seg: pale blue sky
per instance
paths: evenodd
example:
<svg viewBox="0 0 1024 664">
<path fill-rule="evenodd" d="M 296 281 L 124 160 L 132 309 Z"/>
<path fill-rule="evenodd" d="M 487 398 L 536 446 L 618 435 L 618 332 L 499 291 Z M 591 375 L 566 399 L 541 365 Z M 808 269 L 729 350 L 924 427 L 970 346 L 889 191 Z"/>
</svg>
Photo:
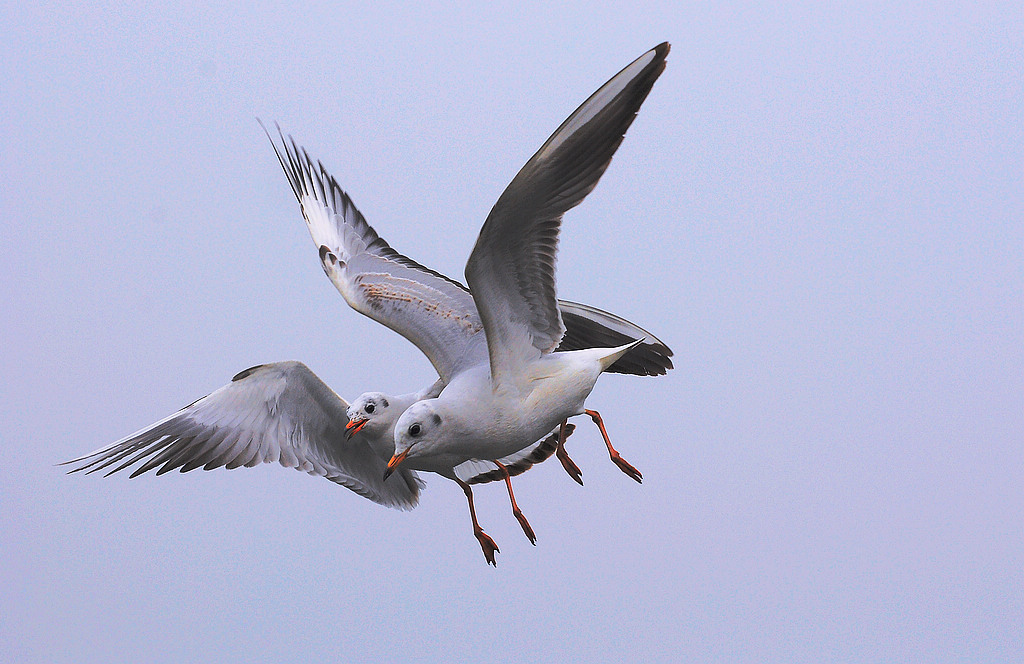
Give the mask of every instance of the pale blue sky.
<svg viewBox="0 0 1024 664">
<path fill-rule="evenodd" d="M 764 9 L 749 5 L 563 3 L 560 8 L 501 4 L 410 10 L 402 3 L 135 8 L 93 2 L 3 9 L 0 45 L 3 252 L 0 507 L 0 660 L 24 662 L 197 661 L 538 661 L 559 659 L 742 662 L 1008 661 L 1024 658 L 1024 13 L 1017 2 L 960 10 L 925 6 Z M 581 489 L 551 462 L 518 479 L 516 496 L 539 536 L 536 549 L 524 539 L 497 484 L 476 491 L 481 521 L 501 547 L 497 570 L 484 564 L 458 487 L 434 476 L 415 512 L 389 511 L 331 483 L 278 467 L 140 478 L 67 476 L 53 466 L 162 418 L 258 362 L 301 359 L 348 399 L 367 389 L 409 391 L 432 381 L 431 367 L 409 343 L 349 309 L 323 274 L 290 190 L 255 117 L 278 122 L 338 177 L 372 225 L 400 251 L 458 278 L 487 210 L 521 165 L 582 100 L 633 58 L 664 39 L 673 43 L 668 65 L 598 188 L 563 225 L 559 295 L 616 311 L 655 332 L 675 349 L 676 370 L 661 378 L 604 377 L 587 404 L 605 414 L 614 442 L 645 475 L 638 486 L 608 462 L 595 427 L 583 419 L 569 446 L 587 482 Z"/>
</svg>

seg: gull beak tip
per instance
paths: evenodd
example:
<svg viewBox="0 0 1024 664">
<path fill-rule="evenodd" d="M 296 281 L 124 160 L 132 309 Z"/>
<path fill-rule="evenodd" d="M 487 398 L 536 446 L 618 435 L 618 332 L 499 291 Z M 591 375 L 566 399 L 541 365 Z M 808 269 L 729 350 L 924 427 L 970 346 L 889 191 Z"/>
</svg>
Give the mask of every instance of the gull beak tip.
<svg viewBox="0 0 1024 664">
<path fill-rule="evenodd" d="M 368 421 L 367 419 L 353 419 L 348 422 L 345 427 L 346 430 L 345 435 L 346 439 L 350 439 L 364 427 Z"/>
<path fill-rule="evenodd" d="M 389 461 L 386 469 L 382 478 L 386 481 L 396 469 L 405 459 L 408 453 L 408 450 L 400 454 L 394 455 Z"/>
</svg>

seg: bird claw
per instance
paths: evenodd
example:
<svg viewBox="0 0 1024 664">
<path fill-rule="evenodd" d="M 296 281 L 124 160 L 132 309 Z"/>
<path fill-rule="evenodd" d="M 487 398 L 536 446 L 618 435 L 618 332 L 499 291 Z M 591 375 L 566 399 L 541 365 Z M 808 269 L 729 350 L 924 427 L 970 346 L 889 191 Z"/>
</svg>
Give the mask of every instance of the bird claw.
<svg viewBox="0 0 1024 664">
<path fill-rule="evenodd" d="M 611 459 L 620 470 L 638 483 L 642 483 L 642 473 L 633 466 L 617 455 L 611 457 Z"/>
<path fill-rule="evenodd" d="M 514 510 L 513 513 L 515 517 L 518 521 L 527 537 L 534 546 L 536 546 L 536 536 L 532 528 L 527 520 L 520 510 Z"/>
<path fill-rule="evenodd" d="M 496 568 L 495 553 L 501 552 L 500 551 L 493 539 L 480 529 L 478 532 L 474 533 L 483 551 L 487 563 L 495 567 Z"/>
<path fill-rule="evenodd" d="M 569 476 L 582 486 L 583 486 L 582 474 L 580 469 L 568 455 L 562 446 L 556 451 L 556 456 Z"/>
</svg>

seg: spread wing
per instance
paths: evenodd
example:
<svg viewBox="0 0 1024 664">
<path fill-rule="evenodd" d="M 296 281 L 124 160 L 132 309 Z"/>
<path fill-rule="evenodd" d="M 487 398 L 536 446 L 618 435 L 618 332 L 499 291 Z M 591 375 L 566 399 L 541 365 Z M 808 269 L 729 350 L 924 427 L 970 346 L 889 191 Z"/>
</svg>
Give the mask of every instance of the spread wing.
<svg viewBox="0 0 1024 664">
<path fill-rule="evenodd" d="M 379 504 L 402 509 L 412 509 L 417 503 L 422 483 L 414 472 L 400 470 L 385 482 L 382 478 L 387 464 L 359 434 L 346 441 L 347 404 L 301 362 L 281 362 L 254 367 L 235 375 L 232 382 L 158 422 L 97 451 L 65 463 L 81 465 L 69 472 L 96 472 L 113 466 L 108 475 L 143 461 L 130 477 L 158 468 L 157 475 L 179 468 L 183 473 L 200 467 L 207 471 L 222 466 L 230 469 L 274 462 L 329 479 Z"/>
<path fill-rule="evenodd" d="M 663 43 L 638 58 L 594 93 L 554 133 L 520 171 L 498 199 L 485 222 L 466 267 L 466 277 L 485 328 L 492 376 L 499 381 L 510 379 L 523 363 L 555 349 L 563 333 L 563 322 L 556 301 L 554 275 L 558 236 L 563 213 L 580 203 L 596 185 L 664 66 L 670 45 Z"/>
<path fill-rule="evenodd" d="M 319 250 L 324 271 L 352 308 L 399 333 L 419 348 L 431 362 L 446 385 L 462 367 L 484 361 L 483 327 L 471 296 L 465 287 L 397 252 L 375 232 L 336 181 L 319 162 L 315 162 L 290 139 L 286 139 L 279 131 L 281 146 L 271 142 L 299 203 L 310 233 Z"/>
</svg>

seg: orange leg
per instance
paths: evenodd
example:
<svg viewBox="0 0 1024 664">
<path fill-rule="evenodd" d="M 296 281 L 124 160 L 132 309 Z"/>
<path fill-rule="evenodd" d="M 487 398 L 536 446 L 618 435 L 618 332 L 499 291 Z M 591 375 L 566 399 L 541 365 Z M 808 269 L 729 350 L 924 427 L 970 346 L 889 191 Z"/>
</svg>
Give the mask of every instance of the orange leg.
<svg viewBox="0 0 1024 664">
<path fill-rule="evenodd" d="M 494 462 L 502 472 L 504 476 L 513 510 L 513 514 L 520 524 L 524 532 L 533 545 L 536 546 L 536 536 L 531 526 L 517 505 L 512 488 L 509 472 L 505 466 L 497 461 Z"/>
<path fill-rule="evenodd" d="M 616 464 L 623 472 L 639 483 L 642 483 L 642 474 L 634 467 L 623 459 L 620 455 L 614 448 L 611 443 L 603 423 L 601 415 L 596 411 L 588 409 L 584 411 L 599 427 L 607 447 L 612 462 Z"/>
<path fill-rule="evenodd" d="M 564 443 L 567 436 L 566 431 L 567 421 L 564 419 L 560 426 L 558 443 L 556 452 L 556 456 L 569 476 L 582 486 L 583 485 L 582 474 L 578 467 L 568 455 L 565 449 Z"/>
<path fill-rule="evenodd" d="M 467 498 L 471 517 L 473 525 L 474 535 L 480 544 L 487 562 L 496 567 L 495 557 L 494 554 L 500 551 L 493 539 L 486 534 L 479 525 L 475 512 L 471 487 L 466 483 L 456 478 L 454 479 L 462 488 Z"/>
</svg>

